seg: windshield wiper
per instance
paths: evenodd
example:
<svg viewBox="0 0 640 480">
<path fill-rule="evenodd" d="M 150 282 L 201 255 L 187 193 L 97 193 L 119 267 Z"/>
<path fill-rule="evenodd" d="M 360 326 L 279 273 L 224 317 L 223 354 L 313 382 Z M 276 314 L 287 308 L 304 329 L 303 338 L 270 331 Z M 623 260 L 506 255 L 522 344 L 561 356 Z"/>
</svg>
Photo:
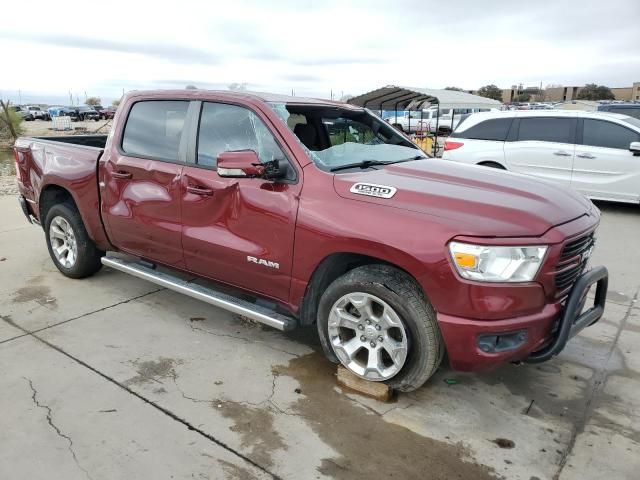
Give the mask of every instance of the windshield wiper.
<svg viewBox="0 0 640 480">
<path fill-rule="evenodd" d="M 360 162 L 342 165 L 334 167 L 330 169 L 331 172 L 353 168 L 359 168 L 364 169 L 373 166 L 388 165 L 407 161 L 420 159 L 427 157 L 417 156 L 412 158 L 390 161 L 364 160 Z"/>
</svg>

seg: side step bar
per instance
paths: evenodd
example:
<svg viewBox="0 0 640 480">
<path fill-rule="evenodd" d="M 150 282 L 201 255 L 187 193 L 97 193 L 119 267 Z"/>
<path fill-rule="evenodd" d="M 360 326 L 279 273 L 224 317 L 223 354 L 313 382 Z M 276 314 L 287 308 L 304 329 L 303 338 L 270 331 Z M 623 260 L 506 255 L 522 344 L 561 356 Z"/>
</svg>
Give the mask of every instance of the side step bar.
<svg viewBox="0 0 640 480">
<path fill-rule="evenodd" d="M 295 319 L 278 313 L 267 308 L 194 283 L 175 277 L 167 273 L 157 271 L 139 263 L 129 262 L 119 258 L 103 256 L 101 260 L 103 265 L 151 282 L 156 284 L 237 314 L 241 315 L 279 330 L 286 331 L 294 329 L 297 323 Z"/>
</svg>

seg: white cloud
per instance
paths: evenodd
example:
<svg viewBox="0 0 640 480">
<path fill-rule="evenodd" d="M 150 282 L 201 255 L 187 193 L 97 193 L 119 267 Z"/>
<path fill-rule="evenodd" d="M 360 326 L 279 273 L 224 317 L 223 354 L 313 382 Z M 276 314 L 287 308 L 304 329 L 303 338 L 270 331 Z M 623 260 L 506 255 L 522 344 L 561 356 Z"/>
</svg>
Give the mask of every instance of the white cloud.
<svg viewBox="0 0 640 480">
<path fill-rule="evenodd" d="M 182 87 L 188 83 L 209 88 L 222 88 L 233 82 L 247 83 L 252 89 L 328 97 L 330 91 L 357 94 L 389 83 L 430 87 L 458 86 L 472 89 L 491 82 L 505 87 L 522 82 L 526 84 L 552 83 L 579 84 L 594 82 L 622 87 L 640 79 L 640 53 L 637 49 L 640 39 L 640 3 L 635 0 L 609 0 L 605 6 L 600 2 L 573 0 L 546 5 L 531 3 L 459 1 L 452 3 L 416 1 L 270 1 L 203 2 L 188 0 L 164 5 L 159 2 L 123 1 L 110 2 L 68 1 L 63 3 L 48 1 L 12 2 L 3 7 L 3 17 L 13 20 L 0 25 L 0 47 L 4 65 L 0 80 L 0 90 L 64 97 L 70 89 L 82 98 L 85 94 L 117 98 L 123 89 Z M 602 10 L 606 8 L 612 17 L 604 22 Z"/>
</svg>

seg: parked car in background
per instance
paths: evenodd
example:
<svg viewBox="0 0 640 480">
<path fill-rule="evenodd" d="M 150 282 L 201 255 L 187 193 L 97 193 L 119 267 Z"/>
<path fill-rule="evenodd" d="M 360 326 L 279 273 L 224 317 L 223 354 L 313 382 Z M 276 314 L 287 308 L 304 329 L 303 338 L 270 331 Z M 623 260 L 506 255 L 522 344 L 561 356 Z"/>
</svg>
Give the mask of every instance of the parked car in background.
<svg viewBox="0 0 640 480">
<path fill-rule="evenodd" d="M 482 108 L 448 108 L 440 109 L 438 117 L 438 110 L 435 108 L 431 108 L 426 111 L 430 114 L 424 121 L 424 126 L 428 132 L 434 132 L 438 129 L 438 134 L 448 134 L 453 130 L 468 116 L 473 113 L 494 111 L 498 112 L 498 109 Z"/>
<path fill-rule="evenodd" d="M 420 125 L 422 119 L 427 119 L 429 115 L 426 110 L 421 113 L 420 111 L 401 111 L 397 112 L 391 111 L 383 112 L 382 118 L 399 130 L 406 133 L 415 133 L 419 130 L 421 130 L 425 127 Z"/>
<path fill-rule="evenodd" d="M 640 103 L 609 103 L 609 104 L 598 105 L 598 111 L 606 112 L 615 113 L 621 114 L 640 119 Z"/>
<path fill-rule="evenodd" d="M 42 110 L 39 106 L 27 106 L 25 107 L 30 113 L 34 119 L 46 120 L 48 119 L 48 115 L 46 111 Z"/>
<path fill-rule="evenodd" d="M 574 188 L 590 198 L 640 204 L 640 120 L 631 116 L 601 112 L 571 111 L 521 111 L 479 114 L 473 115 L 459 126 L 449 138 L 444 147 L 443 159 L 498 168 L 531 175 L 568 187 Z"/>
<path fill-rule="evenodd" d="M 109 106 L 102 110 L 101 114 L 103 119 L 107 120 L 109 119 L 113 119 L 114 116 L 117 109 L 117 107 L 111 106 Z"/>
<path fill-rule="evenodd" d="M 16 113 L 19 117 L 20 117 L 25 121 L 31 121 L 35 120 L 33 115 L 26 107 L 18 105 L 11 106 L 11 107 Z"/>
<path fill-rule="evenodd" d="M 73 107 L 76 111 L 77 119 L 81 121 L 92 120 L 98 121 L 100 119 L 100 115 L 93 107 L 86 105 L 81 106 Z"/>
<path fill-rule="evenodd" d="M 50 119 L 59 116 L 66 116 L 71 117 L 72 121 L 77 121 L 77 115 L 76 111 L 74 107 L 55 106 L 47 109 L 48 114 Z"/>
<path fill-rule="evenodd" d="M 433 132 L 437 129 L 439 133 L 447 134 L 458 125 L 465 115 L 477 112 L 490 111 L 494 109 L 462 108 L 443 108 L 439 110 L 435 107 L 431 107 L 421 111 L 408 111 L 398 112 L 397 119 L 394 112 L 384 112 L 383 117 L 393 126 L 404 132 L 410 133 L 414 133 L 418 131 Z"/>
<path fill-rule="evenodd" d="M 92 105 L 93 109 L 98 113 L 100 119 L 104 118 L 102 113 L 104 109 L 105 108 L 101 105 Z"/>
</svg>

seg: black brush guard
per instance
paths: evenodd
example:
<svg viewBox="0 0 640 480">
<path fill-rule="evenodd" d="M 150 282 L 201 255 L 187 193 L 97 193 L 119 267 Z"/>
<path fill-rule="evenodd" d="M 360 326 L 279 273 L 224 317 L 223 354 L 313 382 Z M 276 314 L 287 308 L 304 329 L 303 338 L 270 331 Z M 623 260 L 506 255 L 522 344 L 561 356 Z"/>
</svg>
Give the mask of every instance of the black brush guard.
<svg viewBox="0 0 640 480">
<path fill-rule="evenodd" d="M 603 316 L 608 286 L 608 270 L 603 266 L 598 266 L 582 274 L 575 282 L 568 297 L 554 337 L 551 342 L 541 349 L 531 354 L 524 362 L 531 363 L 540 363 L 548 360 L 560 353 L 565 347 L 568 341 L 582 330 L 598 321 Z M 593 306 L 581 314 L 588 290 L 593 284 L 597 284 Z"/>
</svg>

